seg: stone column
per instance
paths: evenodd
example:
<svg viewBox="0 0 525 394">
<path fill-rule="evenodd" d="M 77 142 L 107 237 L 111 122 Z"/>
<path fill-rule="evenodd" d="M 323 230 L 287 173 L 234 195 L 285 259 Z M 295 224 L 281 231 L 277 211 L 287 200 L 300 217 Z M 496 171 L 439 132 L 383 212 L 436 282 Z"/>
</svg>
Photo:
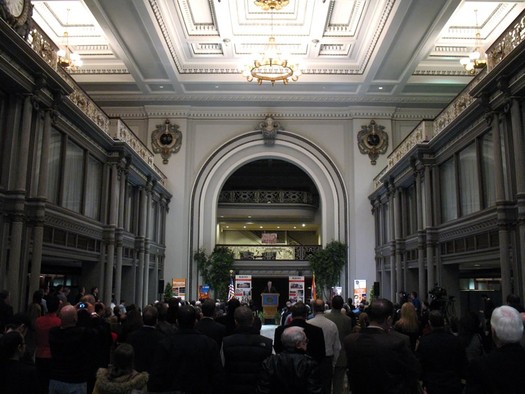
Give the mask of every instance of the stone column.
<svg viewBox="0 0 525 394">
<path fill-rule="evenodd" d="M 113 272 L 115 256 L 115 232 L 117 223 L 118 211 L 119 192 L 120 184 L 118 180 L 118 167 L 116 163 L 111 165 L 110 197 L 109 212 L 109 221 L 107 229 L 107 254 L 105 275 L 104 296 L 104 302 L 106 305 L 110 305 L 112 300 L 113 280 Z"/>
<path fill-rule="evenodd" d="M 416 196 L 416 215 L 417 227 L 418 241 L 417 245 L 418 249 L 418 294 L 427 294 L 426 281 L 426 276 L 424 255 L 425 247 L 425 233 L 423 223 L 423 201 L 422 182 L 423 174 L 421 168 L 416 168 L 414 172 Z"/>
<path fill-rule="evenodd" d="M 516 195 L 518 214 L 517 226 L 518 236 L 518 250 L 513 263 L 513 268 L 515 273 L 514 278 L 520 278 L 520 282 L 517 284 L 519 288 L 514 290 L 513 293 L 521 294 L 525 289 L 525 277 L 523 268 L 525 261 L 525 171 L 521 170 L 516 170 Z M 525 169 L 525 160 L 524 125 L 521 112 L 520 101 L 512 97 L 511 114 L 511 122 L 514 147 L 515 169 Z M 507 295 L 503 294 L 504 298 Z"/>
<path fill-rule="evenodd" d="M 391 246 L 390 261 L 390 294 L 390 299 L 395 301 L 396 297 L 396 272 L 395 267 L 396 263 L 395 258 L 396 254 L 395 245 L 395 197 L 395 187 L 392 183 L 388 184 L 388 192 L 389 222 L 389 227 L 390 237 L 389 242 Z"/>
<path fill-rule="evenodd" d="M 432 206 L 432 187 L 431 164 L 425 164 L 424 169 L 423 192 L 425 200 L 425 227 L 426 239 L 427 261 L 427 289 L 432 289 L 435 284 L 434 261 L 434 247 L 432 237 L 433 217 Z"/>
<path fill-rule="evenodd" d="M 145 188 L 142 187 L 138 189 L 140 194 L 139 215 L 139 233 L 136 239 L 138 254 L 137 283 L 137 288 L 136 292 L 137 296 L 137 302 L 138 306 L 142 308 L 144 304 L 144 288 L 145 254 L 145 233 L 146 211 L 146 201 L 147 201 Z"/>
<path fill-rule="evenodd" d="M 124 214 L 125 196 L 127 177 L 127 172 L 126 168 L 120 167 L 119 170 L 119 176 L 120 182 L 119 186 L 118 221 L 116 235 L 116 259 L 115 282 L 115 287 L 114 292 L 117 303 L 119 303 L 122 297 L 121 291 L 122 287 L 122 277 L 123 255 L 123 243 L 124 221 Z"/>
<path fill-rule="evenodd" d="M 21 271 L 21 257 L 23 236 L 26 216 L 25 213 L 25 198 L 29 151 L 29 143 L 31 132 L 31 128 L 33 107 L 31 94 L 23 97 L 22 112 L 22 116 L 20 130 L 20 135 L 18 141 L 17 164 L 13 169 L 13 173 L 15 181 L 15 187 L 14 192 L 11 197 L 13 201 L 14 208 L 11 217 L 11 229 L 9 255 L 9 268 L 7 272 L 7 288 L 10 292 L 11 302 L 15 310 L 23 310 L 25 301 L 22 297 L 24 293 L 21 288 L 21 275 L 27 274 Z"/>
<path fill-rule="evenodd" d="M 497 217 L 499 232 L 499 254 L 501 274 L 502 297 L 505 298 L 511 291 L 511 278 L 510 267 L 509 244 L 509 236 L 507 227 L 506 202 L 503 167 L 502 162 L 502 150 L 501 143 L 500 120 L 498 112 L 494 112 L 489 115 L 492 127 L 494 143 L 493 146 L 494 168 L 496 195 Z"/>
<path fill-rule="evenodd" d="M 42 136 L 42 141 L 40 161 L 37 197 L 38 201 L 37 218 L 33 234 L 33 248 L 31 262 L 31 276 L 29 290 L 29 298 L 34 292 L 39 289 L 43 246 L 44 223 L 45 217 L 45 202 L 47 198 L 48 188 L 49 147 L 51 131 L 51 118 L 52 110 L 49 109 L 44 112 L 44 120 Z"/>
<path fill-rule="evenodd" d="M 399 186 L 395 191 L 394 200 L 394 214 L 395 226 L 394 224 L 395 232 L 395 251 L 396 273 L 396 295 L 404 290 L 402 262 L 403 245 L 402 234 L 402 230 L 401 213 L 402 206 L 401 202 L 402 198 L 402 190 Z M 397 301 L 397 297 L 392 299 Z"/>
<path fill-rule="evenodd" d="M 144 262 L 145 260 L 144 269 L 144 279 L 143 298 L 143 302 L 145 306 L 149 301 L 149 287 L 150 253 L 150 240 L 149 227 L 151 209 L 151 205 L 153 188 L 153 184 L 150 182 L 148 182 L 145 192 L 146 192 L 146 200 L 144 228 Z"/>
</svg>

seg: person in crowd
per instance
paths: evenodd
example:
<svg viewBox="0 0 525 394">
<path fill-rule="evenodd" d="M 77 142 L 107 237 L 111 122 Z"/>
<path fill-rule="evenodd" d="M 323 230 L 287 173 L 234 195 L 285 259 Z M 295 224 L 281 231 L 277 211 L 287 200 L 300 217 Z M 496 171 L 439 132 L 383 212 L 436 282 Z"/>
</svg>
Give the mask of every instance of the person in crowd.
<svg viewBox="0 0 525 394">
<path fill-rule="evenodd" d="M 474 359 L 484 355 L 483 334 L 479 317 L 475 312 L 468 312 L 459 320 L 458 337 L 462 345 L 465 349 L 467 360 L 469 362 Z"/>
<path fill-rule="evenodd" d="M 235 329 L 236 326 L 234 316 L 235 309 L 240 306 L 240 301 L 234 297 L 227 302 L 227 311 L 225 315 L 217 317 L 215 320 L 226 327 L 226 331 L 225 336 L 231 335 Z"/>
<path fill-rule="evenodd" d="M 410 338 L 411 350 L 415 351 L 417 341 L 421 334 L 421 329 L 420 324 L 414 304 L 410 302 L 405 302 L 401 307 L 399 320 L 396 321 L 394 325 L 394 329 L 399 332 L 406 335 Z"/>
<path fill-rule="evenodd" d="M 176 325 L 172 324 L 167 321 L 168 315 L 168 304 L 164 302 L 159 302 L 154 305 L 158 309 L 157 324 L 157 329 L 161 334 L 165 335 L 169 335 L 173 334 L 176 330 Z"/>
<path fill-rule="evenodd" d="M 261 292 L 262 293 L 278 293 L 277 289 L 273 284 L 271 280 L 269 281 L 268 281 L 266 285 Z"/>
<path fill-rule="evenodd" d="M 99 290 L 97 286 L 95 286 L 91 288 L 90 294 L 94 299 L 95 302 L 98 302 L 99 300 Z"/>
<path fill-rule="evenodd" d="M 493 310 L 490 321 L 495 350 L 481 357 L 471 361 L 467 370 L 466 387 L 466 394 L 498 393 L 513 394 L 523 393 L 523 376 L 525 376 L 525 350 L 519 345 L 523 334 L 523 324 L 517 310 L 511 306 L 505 305 Z"/>
<path fill-rule="evenodd" d="M 353 327 L 352 331 L 354 332 L 358 332 L 363 329 L 367 327 L 368 327 L 369 323 L 368 314 L 365 312 L 361 312 L 357 320 L 357 324 Z"/>
<path fill-rule="evenodd" d="M 394 314 L 394 307 L 391 301 L 383 298 L 378 298 L 373 300 L 367 309 L 369 320 L 369 326 L 349 335 L 344 340 L 344 347 L 347 354 L 348 372 L 350 387 L 352 394 L 376 394 L 411 393 L 416 386 L 421 370 L 419 362 L 404 340 L 396 336 L 389 335 Z"/>
<path fill-rule="evenodd" d="M 419 320 L 421 317 L 422 309 L 422 305 L 421 301 L 418 296 L 418 294 L 416 291 L 412 291 L 409 295 L 409 299 L 414 306 L 417 315 Z"/>
<path fill-rule="evenodd" d="M 284 350 L 280 353 L 269 357 L 262 363 L 262 370 L 257 383 L 256 394 L 300 393 L 317 394 L 322 393 L 322 385 L 318 363 L 313 358 L 306 354 L 306 350 L 308 345 L 308 340 L 302 327 L 294 326 L 288 326 L 282 333 L 281 340 Z"/>
<path fill-rule="evenodd" d="M 446 330 L 444 316 L 440 310 L 432 310 L 429 314 L 429 325 L 431 332 L 421 337 L 417 349 L 416 354 L 422 366 L 422 377 L 423 385 L 428 394 L 448 393 L 449 394 L 461 394 L 463 391 L 463 385 L 461 379 L 464 378 L 467 361 L 465 350 L 458 337 Z"/>
<path fill-rule="evenodd" d="M 51 328 L 61 326 L 61 319 L 57 316 L 60 300 L 55 296 L 50 296 L 47 301 L 47 306 L 48 312 L 43 316 L 37 318 L 35 322 L 35 336 L 36 342 L 35 361 L 35 365 L 37 369 L 38 380 L 40 384 L 42 392 L 47 393 L 49 389 L 49 381 L 51 362 L 51 352 L 49 342 L 49 332 Z"/>
<path fill-rule="evenodd" d="M 226 326 L 215 321 L 215 314 L 216 308 L 215 301 L 211 299 L 207 299 L 202 302 L 201 307 L 202 316 L 195 326 L 197 330 L 211 338 L 216 341 L 219 349 L 221 348 L 223 339 L 226 333 Z"/>
<path fill-rule="evenodd" d="M 322 329 L 325 343 L 325 357 L 320 364 L 320 371 L 323 388 L 323 393 L 327 394 L 331 394 L 331 388 L 334 368 L 338 359 L 341 348 L 341 343 L 339 338 L 339 334 L 337 326 L 334 322 L 326 318 L 325 311 L 325 302 L 321 299 L 317 299 L 313 301 L 313 307 L 314 317 L 306 322 Z"/>
<path fill-rule="evenodd" d="M 134 355 L 134 350 L 132 346 L 128 344 L 120 344 L 114 352 L 112 365 L 108 368 L 102 368 L 97 371 L 95 387 L 92 394 L 110 394 L 129 393 L 138 394 L 140 393 L 147 394 L 147 384 L 149 377 L 147 372 L 139 372 L 133 369 Z"/>
<path fill-rule="evenodd" d="M 13 314 L 13 308 L 10 304 L 10 294 L 8 290 L 2 290 L 0 293 L 0 334 L 4 333 L 7 322 L 12 318 Z"/>
<path fill-rule="evenodd" d="M 506 299 L 506 304 L 509 306 L 513 307 L 520 313 L 525 312 L 525 310 L 522 304 L 521 303 L 521 298 L 517 295 L 513 294 L 509 294 Z"/>
<path fill-rule="evenodd" d="M 32 365 L 22 362 L 21 359 L 25 352 L 25 344 L 24 337 L 17 331 L 10 331 L 3 336 L 0 340 L 0 392 L 4 394 L 11 394 L 26 393 L 37 394 L 42 393 L 41 389 L 38 383 L 36 368 Z"/>
<path fill-rule="evenodd" d="M 78 291 L 78 292 L 73 299 L 73 303 L 71 304 L 75 305 L 79 303 L 83 296 L 84 298 L 85 294 L 85 291 L 86 293 L 85 287 L 81 286 Z"/>
<path fill-rule="evenodd" d="M 134 304 L 128 306 L 125 320 L 122 323 L 122 327 L 120 339 L 121 342 L 126 342 L 129 335 L 133 332 L 141 328 L 143 324 L 142 316 L 140 312 Z"/>
<path fill-rule="evenodd" d="M 195 309 L 190 305 L 184 305 L 179 307 L 177 320 L 178 330 L 173 334 L 161 340 L 156 351 L 148 386 L 150 392 L 178 391 L 190 394 L 219 394 L 223 392 L 224 386 L 224 372 L 217 343 L 212 339 L 194 329 L 197 318 Z"/>
<path fill-rule="evenodd" d="M 252 392 L 256 389 L 257 379 L 263 361 L 272 354 L 272 340 L 259 334 L 259 332 L 253 325 L 254 318 L 252 310 L 246 306 L 241 306 L 235 310 L 234 316 L 237 326 L 232 335 L 228 336 L 223 339 L 223 353 L 227 392 L 233 394 L 243 394 Z"/>
<path fill-rule="evenodd" d="M 278 326 L 275 331 L 274 336 L 274 349 L 276 353 L 280 353 L 285 350 L 281 340 L 282 334 L 287 327 L 294 326 L 303 328 L 308 340 L 308 345 L 306 353 L 311 356 L 314 360 L 320 364 L 325 357 L 325 347 L 324 336 L 322 328 L 313 325 L 307 324 L 308 309 L 306 304 L 300 301 L 292 305 L 291 312 L 292 320 L 288 326 Z"/>
<path fill-rule="evenodd" d="M 36 319 L 44 314 L 42 303 L 43 297 L 43 293 L 41 289 L 34 291 L 32 298 L 32 302 L 29 304 L 27 312 L 31 322 L 31 330 L 35 331 L 34 330 L 35 324 Z"/>
<path fill-rule="evenodd" d="M 352 319 L 342 312 L 343 311 L 344 299 L 339 295 L 335 295 L 332 299 L 332 308 L 330 313 L 325 313 L 326 318 L 330 320 L 336 324 L 338 331 L 341 348 L 343 348 L 343 339 L 352 332 Z M 344 393 L 344 381 L 347 367 L 346 352 L 341 351 L 335 365 L 332 386 L 333 384 L 332 391 L 335 393 Z"/>
<path fill-rule="evenodd" d="M 129 335 L 127 339 L 127 343 L 133 346 L 135 357 L 135 369 L 140 372 L 150 372 L 155 354 L 155 350 L 159 342 L 165 336 L 156 329 L 158 312 L 154 306 L 149 305 L 145 307 L 142 314 L 143 326 Z"/>
<path fill-rule="evenodd" d="M 78 319 L 76 308 L 71 305 L 67 305 L 61 308 L 60 313 L 61 325 L 58 327 L 54 327 L 49 330 L 49 342 L 51 354 L 51 361 L 49 390 L 50 394 L 75 393 L 83 394 L 88 392 L 88 382 L 91 378 L 94 355 L 94 350 L 95 335 L 91 329 L 84 327 L 78 327 L 76 323 Z"/>
</svg>

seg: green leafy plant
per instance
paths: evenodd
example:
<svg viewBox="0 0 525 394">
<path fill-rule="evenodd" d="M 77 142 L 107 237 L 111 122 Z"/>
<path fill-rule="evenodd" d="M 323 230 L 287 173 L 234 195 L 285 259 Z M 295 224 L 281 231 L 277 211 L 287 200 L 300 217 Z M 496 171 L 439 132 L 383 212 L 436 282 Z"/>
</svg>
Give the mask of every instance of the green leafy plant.
<svg viewBox="0 0 525 394">
<path fill-rule="evenodd" d="M 173 296 L 173 288 L 171 283 L 169 282 L 168 282 L 165 287 L 164 293 L 164 297 L 165 301 L 166 301 L 170 300 Z"/>
<path fill-rule="evenodd" d="M 326 291 L 328 291 L 339 283 L 341 272 L 347 260 L 347 245 L 339 241 L 332 241 L 323 248 L 318 250 L 310 257 L 309 262 L 311 270 L 315 273 L 315 279 L 317 287 L 326 300 Z"/>
<path fill-rule="evenodd" d="M 234 255 L 233 251 L 227 247 L 223 246 L 216 246 L 211 254 L 208 256 L 204 249 L 200 249 L 195 252 L 193 257 L 197 264 L 198 269 L 205 283 L 210 285 L 210 287 L 214 290 L 216 298 L 222 299 L 226 299 L 230 277 L 230 271 L 233 269 Z"/>
</svg>

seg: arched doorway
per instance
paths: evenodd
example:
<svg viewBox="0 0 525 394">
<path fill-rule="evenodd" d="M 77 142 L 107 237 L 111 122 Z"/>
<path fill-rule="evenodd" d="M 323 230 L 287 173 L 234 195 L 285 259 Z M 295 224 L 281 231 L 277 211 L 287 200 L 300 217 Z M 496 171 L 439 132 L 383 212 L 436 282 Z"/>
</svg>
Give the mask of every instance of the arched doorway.
<svg viewBox="0 0 525 394">
<path fill-rule="evenodd" d="M 228 178 L 240 168 L 247 164 L 258 160 L 269 159 L 281 160 L 292 164 L 306 173 L 312 181 L 319 194 L 319 241 L 322 246 L 333 239 L 348 243 L 348 201 L 346 189 L 340 172 L 333 161 L 319 147 L 309 140 L 297 134 L 287 131 L 279 131 L 274 145 L 265 145 L 260 131 L 255 130 L 241 135 L 227 142 L 216 150 L 202 166 L 197 176 L 192 190 L 191 207 L 191 219 L 190 250 L 194 251 L 200 248 L 211 251 L 217 242 L 218 223 L 217 218 L 219 195 Z M 263 277 L 267 276 L 280 277 L 291 275 L 308 275 L 308 272 L 303 272 L 304 266 L 298 270 L 297 264 L 287 264 L 277 268 L 259 267 L 255 264 L 251 266 L 251 275 Z M 188 264 L 188 290 L 190 294 L 195 294 L 198 288 L 197 268 L 190 257 Z M 346 267 L 342 279 L 342 284 L 346 289 L 348 281 L 348 267 Z"/>
</svg>

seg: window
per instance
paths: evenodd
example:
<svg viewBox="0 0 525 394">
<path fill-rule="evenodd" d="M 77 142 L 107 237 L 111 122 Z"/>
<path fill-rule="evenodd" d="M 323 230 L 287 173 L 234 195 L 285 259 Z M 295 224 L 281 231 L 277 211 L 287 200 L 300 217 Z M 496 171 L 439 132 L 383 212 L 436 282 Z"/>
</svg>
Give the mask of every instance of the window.
<svg viewBox="0 0 525 394">
<path fill-rule="evenodd" d="M 51 131 L 49 149 L 49 157 L 48 180 L 48 200 L 54 204 L 58 204 L 58 200 L 60 181 L 61 157 L 62 138 L 62 134 L 56 129 L 52 129 Z"/>
<path fill-rule="evenodd" d="M 103 166 L 101 162 L 90 156 L 89 156 L 87 161 L 86 198 L 85 215 L 91 218 L 98 220 L 100 219 L 101 191 L 102 185 L 102 178 Z"/>
<path fill-rule="evenodd" d="M 484 135 L 481 140 L 482 162 L 482 183 L 483 203 L 483 207 L 487 208 L 495 205 L 496 199 L 495 186 L 494 159 L 493 152 L 494 144 L 492 131 Z"/>
<path fill-rule="evenodd" d="M 455 170 L 455 161 L 453 157 L 445 162 L 440 167 L 440 178 L 441 200 L 441 209 L 442 223 L 457 218 L 457 202 L 456 195 L 457 197 Z"/>
<path fill-rule="evenodd" d="M 66 148 L 64 179 L 64 191 L 63 196 L 64 196 L 62 205 L 67 208 L 80 213 L 82 205 L 82 198 L 84 171 L 84 152 L 81 147 L 69 140 L 68 140 Z"/>
<path fill-rule="evenodd" d="M 466 215 L 480 210 L 479 181 L 476 148 L 476 144 L 472 143 L 459 153 L 459 180 L 461 209 L 461 216 Z"/>
</svg>

